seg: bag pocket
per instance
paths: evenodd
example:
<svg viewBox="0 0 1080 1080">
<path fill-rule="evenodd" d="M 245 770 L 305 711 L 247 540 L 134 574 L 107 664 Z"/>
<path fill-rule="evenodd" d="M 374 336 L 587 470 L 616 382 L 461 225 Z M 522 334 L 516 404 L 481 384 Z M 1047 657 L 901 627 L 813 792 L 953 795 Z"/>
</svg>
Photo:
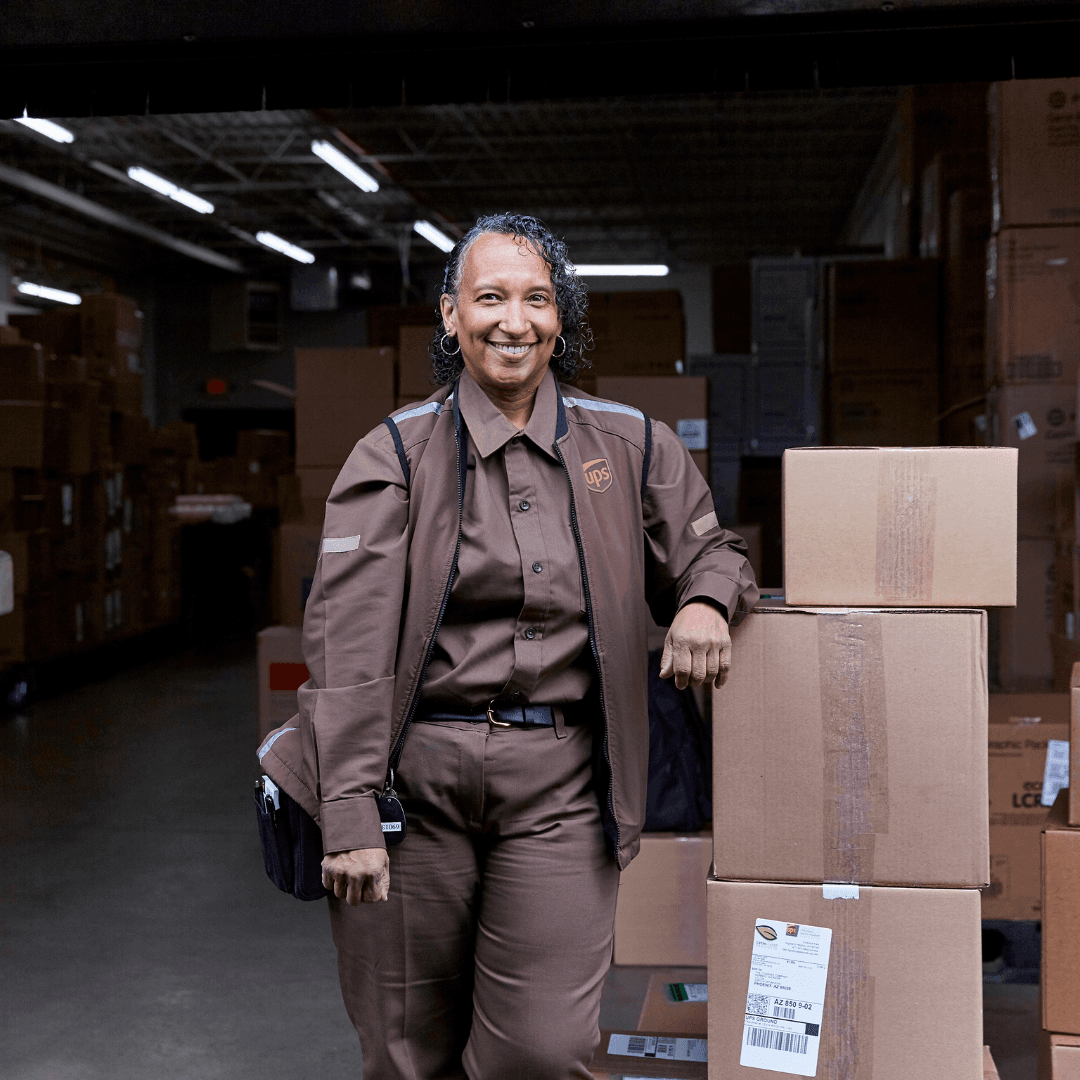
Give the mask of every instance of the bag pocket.
<svg viewBox="0 0 1080 1080">
<path fill-rule="evenodd" d="M 277 888 L 302 900 L 311 901 L 320 899 L 329 894 L 322 885 L 321 862 L 323 855 L 321 831 L 315 821 L 284 791 L 279 789 L 279 807 L 271 812 L 259 787 L 255 796 L 259 832 L 266 874 Z"/>
</svg>

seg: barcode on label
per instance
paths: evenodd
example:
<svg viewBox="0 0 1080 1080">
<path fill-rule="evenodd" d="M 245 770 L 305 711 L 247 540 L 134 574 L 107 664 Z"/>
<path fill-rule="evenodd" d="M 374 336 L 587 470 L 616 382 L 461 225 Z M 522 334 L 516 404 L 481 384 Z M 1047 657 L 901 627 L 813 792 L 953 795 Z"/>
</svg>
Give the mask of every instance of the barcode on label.
<svg viewBox="0 0 1080 1080">
<path fill-rule="evenodd" d="M 627 1053 L 631 1055 L 644 1055 L 646 1052 L 646 1041 L 644 1037 L 630 1037 L 627 1043 Z"/>
<path fill-rule="evenodd" d="M 796 1015 L 796 1010 L 793 1008 L 775 1005 L 772 1011 L 772 1016 L 780 1017 L 791 1020 L 795 1019 Z"/>
<path fill-rule="evenodd" d="M 753 994 L 749 994 L 747 999 L 746 1012 L 752 1014 L 767 1015 L 769 1011 L 769 997 L 765 995 Z"/>
<path fill-rule="evenodd" d="M 809 1036 L 794 1033 L 748 1026 L 746 1030 L 746 1042 L 748 1046 L 806 1055 L 809 1041 Z"/>
</svg>

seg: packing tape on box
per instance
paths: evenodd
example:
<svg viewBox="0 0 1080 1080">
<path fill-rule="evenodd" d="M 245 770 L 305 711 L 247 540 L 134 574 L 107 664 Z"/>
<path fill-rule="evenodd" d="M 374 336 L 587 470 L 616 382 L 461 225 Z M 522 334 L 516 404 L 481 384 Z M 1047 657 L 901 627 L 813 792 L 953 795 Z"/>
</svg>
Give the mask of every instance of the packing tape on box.
<svg viewBox="0 0 1080 1080">
<path fill-rule="evenodd" d="M 847 1080 L 871 1080 L 874 1074 L 874 1054 L 875 978 L 867 973 L 863 950 L 855 943 L 871 941 L 872 890 L 865 892 L 859 904 L 845 904 L 840 908 L 841 918 L 830 920 L 833 931 L 823 1016 L 823 1051 L 828 1053 L 829 1067 L 823 1074 Z"/>
<path fill-rule="evenodd" d="M 937 478 L 929 474 L 919 454 L 884 454 L 879 465 L 876 541 L 876 594 L 884 600 L 928 600 L 932 597 Z"/>
<path fill-rule="evenodd" d="M 818 617 L 818 644 L 822 722 L 823 768 L 823 877 L 831 882 L 871 884 L 873 880 L 876 834 L 888 832 L 888 751 L 881 613 L 852 611 L 840 614 L 823 614 Z"/>
</svg>

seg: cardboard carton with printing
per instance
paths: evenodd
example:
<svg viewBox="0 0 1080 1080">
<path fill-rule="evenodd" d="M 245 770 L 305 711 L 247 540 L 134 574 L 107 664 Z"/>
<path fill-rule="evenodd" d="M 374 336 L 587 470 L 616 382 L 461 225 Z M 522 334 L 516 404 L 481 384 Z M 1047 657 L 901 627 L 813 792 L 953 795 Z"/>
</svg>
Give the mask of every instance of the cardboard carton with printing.
<svg viewBox="0 0 1080 1080">
<path fill-rule="evenodd" d="M 989 783 L 990 887 L 982 892 L 982 918 L 998 920 L 1038 920 L 1042 912 L 1040 850 L 1042 833 L 1050 811 L 1041 801 L 1049 740 L 1069 740 L 1069 695 L 1044 693 L 1040 694 L 989 694 Z"/>
<path fill-rule="evenodd" d="M 298 626 L 274 626 L 260 631 L 257 636 L 258 705 L 258 742 L 262 742 L 269 732 L 287 722 L 297 711 L 297 689 L 308 679 L 309 674 L 303 659 L 301 644 L 302 627 Z"/>
<path fill-rule="evenodd" d="M 725 825 L 715 833 L 714 873 L 726 879 L 982 888 L 989 882 L 987 802 L 987 624 L 984 610 L 822 609 L 760 605 L 734 630 L 731 674 L 724 688 L 713 695 L 713 807 L 715 820 Z"/>
<path fill-rule="evenodd" d="M 997 382 L 1076 385 L 1080 368 L 1080 228 L 1074 226 L 1050 228 L 1005 229 L 989 242 L 987 282 L 989 345 Z"/>
<path fill-rule="evenodd" d="M 787 449 L 783 456 L 784 586 L 790 604 L 889 606 L 1006 606 L 1016 604 L 1016 450 L 974 447 L 902 448 L 819 447 Z"/>
<path fill-rule="evenodd" d="M 693 834 L 646 833 L 642 835 L 640 852 L 621 876 L 614 930 L 614 963 L 625 965 L 704 966 L 706 961 L 705 916 L 705 883 L 712 860 L 713 846 L 712 833 Z"/>
<path fill-rule="evenodd" d="M 1058 225 L 1080 222 L 1080 141 L 1075 137 L 1080 118 L 1080 78 L 1062 78 L 1035 80 L 1014 80 L 992 84 L 990 91 L 991 176 L 993 188 L 995 229 L 1018 225 Z"/>
<path fill-rule="evenodd" d="M 983 1074 L 981 931 L 978 891 L 968 889 L 919 889 L 708 881 L 709 966 L 709 1076 L 714 1080 L 742 1077 L 771 1080 L 779 1075 L 831 1077 L 847 1080 L 978 1080 Z"/>
<path fill-rule="evenodd" d="M 1041 979 L 1042 1025 L 1047 1031 L 1080 1036 L 1080 829 L 1071 828 L 1067 822 L 1068 788 L 1058 794 L 1042 836 L 1042 886 L 1043 890 Z"/>
<path fill-rule="evenodd" d="M 707 1036 L 707 967 L 695 968 L 674 968 L 653 972 L 650 976 L 637 1026 L 639 1031 L 679 1033 Z"/>
</svg>

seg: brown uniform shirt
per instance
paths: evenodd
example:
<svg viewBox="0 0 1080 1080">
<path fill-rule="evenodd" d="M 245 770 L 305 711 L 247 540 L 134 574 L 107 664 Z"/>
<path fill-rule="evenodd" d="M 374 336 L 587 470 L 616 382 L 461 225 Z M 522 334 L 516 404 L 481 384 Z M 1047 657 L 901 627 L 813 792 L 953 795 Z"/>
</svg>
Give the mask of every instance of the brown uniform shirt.
<svg viewBox="0 0 1080 1080">
<path fill-rule="evenodd" d="M 533 703 L 560 703 L 583 699 L 592 681 L 587 622 L 578 553 L 571 527 L 570 493 L 566 475 L 552 448 L 556 435 L 558 387 L 550 370 L 538 389 L 530 421 L 520 433 L 465 371 L 457 384 L 462 415 L 468 429 L 468 461 L 459 571 L 436 643 L 423 693 L 425 704 L 478 708 L 494 698 Z"/>
</svg>

